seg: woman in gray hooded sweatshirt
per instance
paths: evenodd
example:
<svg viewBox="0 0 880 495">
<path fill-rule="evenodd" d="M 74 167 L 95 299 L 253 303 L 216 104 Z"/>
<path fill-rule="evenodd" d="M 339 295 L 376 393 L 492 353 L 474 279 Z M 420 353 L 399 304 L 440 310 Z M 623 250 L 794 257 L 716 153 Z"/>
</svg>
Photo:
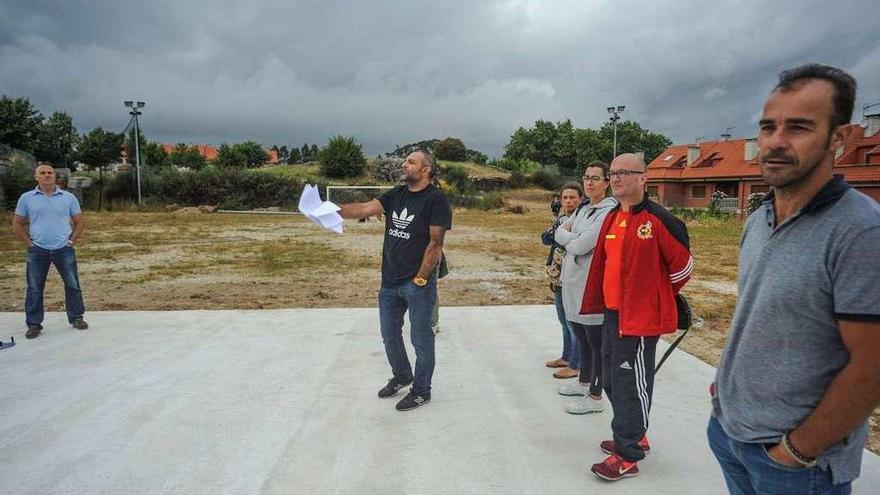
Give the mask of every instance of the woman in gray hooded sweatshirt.
<svg viewBox="0 0 880 495">
<path fill-rule="evenodd" d="M 578 396 L 575 401 L 566 405 L 566 412 L 573 414 L 584 414 L 603 411 L 604 405 L 602 398 L 601 338 L 603 314 L 579 314 L 590 265 L 601 227 L 607 214 L 618 204 L 614 198 L 606 197 L 608 185 L 608 165 L 602 162 L 591 162 L 585 169 L 583 180 L 585 195 L 590 203 L 582 205 L 555 233 L 555 241 L 567 250 L 561 268 L 562 298 L 565 314 L 580 345 L 581 354 L 580 373 L 577 381 L 559 387 L 558 394 L 566 396 Z"/>
</svg>

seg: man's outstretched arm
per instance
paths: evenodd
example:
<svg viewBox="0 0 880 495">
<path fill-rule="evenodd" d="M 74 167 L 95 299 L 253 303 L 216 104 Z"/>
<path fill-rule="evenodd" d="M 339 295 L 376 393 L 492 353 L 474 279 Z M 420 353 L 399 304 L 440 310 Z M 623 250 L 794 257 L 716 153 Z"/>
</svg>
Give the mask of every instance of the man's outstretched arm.
<svg viewBox="0 0 880 495">
<path fill-rule="evenodd" d="M 382 205 L 378 199 L 373 199 L 369 201 L 361 203 L 352 203 L 340 205 L 339 215 L 346 219 L 359 219 L 379 215 L 384 212 Z"/>
</svg>

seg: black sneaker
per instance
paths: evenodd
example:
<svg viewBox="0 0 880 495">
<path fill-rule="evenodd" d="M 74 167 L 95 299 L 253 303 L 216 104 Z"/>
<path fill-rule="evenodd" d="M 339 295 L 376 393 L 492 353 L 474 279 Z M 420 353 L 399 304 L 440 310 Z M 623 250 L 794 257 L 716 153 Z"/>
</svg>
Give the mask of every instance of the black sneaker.
<svg viewBox="0 0 880 495">
<path fill-rule="evenodd" d="M 29 339 L 33 339 L 37 337 L 41 332 L 43 328 L 39 325 L 28 325 L 28 329 L 26 333 L 26 338 Z"/>
<path fill-rule="evenodd" d="M 397 403 L 396 408 L 399 411 L 406 411 L 414 409 L 423 405 L 430 401 L 430 396 L 418 395 L 414 394 L 410 392 L 402 399 Z"/>
<path fill-rule="evenodd" d="M 89 328 L 88 324 L 86 323 L 82 317 L 80 317 L 75 319 L 72 323 L 73 327 L 79 330 L 85 330 Z"/>
<path fill-rule="evenodd" d="M 378 395 L 379 398 L 388 398 L 394 396 L 399 391 L 409 385 L 413 382 L 412 378 L 405 380 L 400 379 L 396 377 L 394 377 L 388 381 L 388 383 L 383 388 L 379 390 Z"/>
</svg>

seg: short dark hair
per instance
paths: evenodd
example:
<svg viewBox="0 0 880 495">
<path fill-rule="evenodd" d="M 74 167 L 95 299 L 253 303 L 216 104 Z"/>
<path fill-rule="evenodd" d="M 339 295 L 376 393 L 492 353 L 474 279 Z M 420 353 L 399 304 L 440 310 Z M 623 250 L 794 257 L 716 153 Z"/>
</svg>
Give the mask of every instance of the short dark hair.
<svg viewBox="0 0 880 495">
<path fill-rule="evenodd" d="M 808 64 L 780 72 L 779 81 L 773 90 L 789 91 L 795 89 L 807 80 L 812 79 L 826 80 L 834 86 L 834 93 L 832 103 L 833 107 L 830 123 L 831 131 L 841 125 L 847 124 L 851 121 L 856 95 L 857 84 L 854 78 L 846 72 L 837 68 L 820 64 Z"/>
<path fill-rule="evenodd" d="M 584 196 L 584 192 L 581 184 L 571 181 L 573 182 L 567 182 L 563 184 L 559 191 L 560 197 L 561 197 L 562 192 L 568 189 L 572 189 L 577 191 L 582 198 Z"/>
<path fill-rule="evenodd" d="M 607 180 L 610 169 L 610 165 L 604 162 L 596 160 L 589 163 L 587 165 L 584 169 L 584 174 L 588 168 L 601 168 L 603 172 L 603 178 Z"/>
</svg>

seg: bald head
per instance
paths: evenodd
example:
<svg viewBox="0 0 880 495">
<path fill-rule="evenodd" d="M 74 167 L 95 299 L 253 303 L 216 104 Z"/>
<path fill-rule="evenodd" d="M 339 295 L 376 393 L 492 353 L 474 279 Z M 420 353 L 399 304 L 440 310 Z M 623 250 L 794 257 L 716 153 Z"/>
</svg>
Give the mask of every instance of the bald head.
<svg viewBox="0 0 880 495">
<path fill-rule="evenodd" d="M 646 165 L 644 160 L 641 156 L 630 153 L 626 153 L 620 155 L 613 160 L 610 166 L 609 176 L 613 195 L 621 204 L 626 209 L 642 201 L 644 196 L 644 190 L 646 182 Z"/>
<path fill-rule="evenodd" d="M 612 169 L 617 168 L 621 168 L 642 170 L 646 170 L 646 164 L 643 158 L 639 155 L 632 153 L 625 153 L 618 156 L 612 161 L 611 166 Z"/>
</svg>

